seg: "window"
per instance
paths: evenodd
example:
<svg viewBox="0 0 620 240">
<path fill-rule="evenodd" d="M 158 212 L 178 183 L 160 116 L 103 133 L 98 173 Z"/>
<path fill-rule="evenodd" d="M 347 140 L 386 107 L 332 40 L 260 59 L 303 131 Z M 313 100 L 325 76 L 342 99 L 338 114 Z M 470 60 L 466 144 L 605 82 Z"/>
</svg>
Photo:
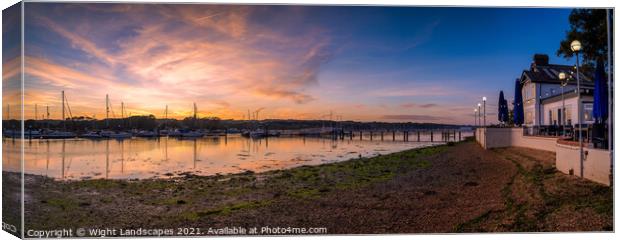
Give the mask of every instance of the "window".
<svg viewBox="0 0 620 240">
<path fill-rule="evenodd" d="M 534 84 L 530 83 L 527 83 L 523 88 L 523 92 L 524 100 L 530 100 L 534 96 L 533 94 L 535 90 L 534 91 L 535 87 Z"/>
<path fill-rule="evenodd" d="M 525 115 L 525 124 L 533 124 L 533 115 L 532 111 L 527 111 Z"/>
<path fill-rule="evenodd" d="M 589 122 L 594 121 L 592 114 L 593 108 L 593 104 L 591 103 L 583 103 L 583 118 L 584 122 Z"/>
<path fill-rule="evenodd" d="M 572 125 L 571 113 L 571 109 L 570 105 L 566 105 L 565 112 L 565 120 L 567 125 Z"/>
</svg>

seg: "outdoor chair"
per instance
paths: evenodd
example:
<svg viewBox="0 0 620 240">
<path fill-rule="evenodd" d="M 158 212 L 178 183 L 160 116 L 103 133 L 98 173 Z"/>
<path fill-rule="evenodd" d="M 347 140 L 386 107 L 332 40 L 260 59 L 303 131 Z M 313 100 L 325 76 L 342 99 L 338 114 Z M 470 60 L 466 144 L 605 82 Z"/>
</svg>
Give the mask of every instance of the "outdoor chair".
<svg viewBox="0 0 620 240">
<path fill-rule="evenodd" d="M 554 136 L 558 136 L 558 126 L 556 125 L 552 125 L 550 126 L 549 127 L 549 135 Z"/>
<path fill-rule="evenodd" d="M 597 123 L 592 125 L 592 142 L 594 146 L 594 148 L 598 148 L 607 149 L 607 142 L 605 136 L 605 126 L 602 124 Z"/>
<path fill-rule="evenodd" d="M 563 131 L 564 135 L 568 137 L 572 137 L 573 135 L 573 127 L 570 125 L 566 125 L 564 126 L 563 127 Z"/>
<path fill-rule="evenodd" d="M 546 135 L 547 131 L 547 127 L 543 125 L 541 125 L 538 129 L 537 133 L 534 135 Z"/>
<path fill-rule="evenodd" d="M 575 124 L 573 128 L 573 140 L 578 141 L 579 135 L 579 131 L 581 131 L 584 142 L 587 141 L 588 135 L 588 125 L 586 124 L 581 124 L 581 128 L 579 125 Z"/>
</svg>

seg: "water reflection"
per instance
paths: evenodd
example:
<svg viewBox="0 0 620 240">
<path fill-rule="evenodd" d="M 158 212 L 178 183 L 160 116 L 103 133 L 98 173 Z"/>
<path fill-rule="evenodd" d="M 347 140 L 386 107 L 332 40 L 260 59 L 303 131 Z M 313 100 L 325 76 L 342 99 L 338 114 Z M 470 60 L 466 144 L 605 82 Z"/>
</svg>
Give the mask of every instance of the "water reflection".
<svg viewBox="0 0 620 240">
<path fill-rule="evenodd" d="M 100 178 L 127 179 L 161 177 L 167 177 L 189 172 L 200 175 L 208 175 L 240 172 L 250 170 L 257 172 L 345 160 L 362 156 L 369 156 L 399 151 L 412 148 L 432 145 L 428 142 L 379 141 L 353 139 L 337 140 L 318 138 L 286 137 L 263 139 L 250 139 L 232 135 L 233 136 L 182 140 L 173 138 L 155 138 L 151 139 L 137 138 L 122 140 L 91 140 L 79 139 L 57 140 L 32 140 L 24 142 L 25 162 L 25 172 L 62 179 L 77 179 Z M 20 142 L 10 139 L 3 139 L 3 153 L 5 157 L 3 164 L 4 170 L 15 171 L 19 170 L 19 147 L 10 147 Z"/>
</svg>

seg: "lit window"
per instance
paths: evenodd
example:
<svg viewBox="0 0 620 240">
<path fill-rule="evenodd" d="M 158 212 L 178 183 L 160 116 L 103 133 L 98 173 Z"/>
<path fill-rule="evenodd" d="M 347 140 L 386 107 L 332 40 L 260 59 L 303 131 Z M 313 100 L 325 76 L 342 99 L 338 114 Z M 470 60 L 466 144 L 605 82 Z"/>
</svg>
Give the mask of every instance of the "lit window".
<svg viewBox="0 0 620 240">
<path fill-rule="evenodd" d="M 584 121 L 588 122 L 593 121 L 594 121 L 593 116 L 592 118 L 593 104 L 591 103 L 583 103 L 583 117 Z"/>
<path fill-rule="evenodd" d="M 525 118 L 525 123 L 528 124 L 532 124 L 533 122 L 533 115 L 532 111 L 527 111 L 525 115 L 526 115 Z"/>
</svg>

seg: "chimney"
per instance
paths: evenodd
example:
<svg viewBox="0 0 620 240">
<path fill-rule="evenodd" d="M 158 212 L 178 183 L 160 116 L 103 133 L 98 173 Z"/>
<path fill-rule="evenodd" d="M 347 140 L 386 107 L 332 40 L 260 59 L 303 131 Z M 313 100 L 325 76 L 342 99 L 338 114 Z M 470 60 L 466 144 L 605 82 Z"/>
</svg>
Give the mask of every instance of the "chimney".
<svg viewBox="0 0 620 240">
<path fill-rule="evenodd" d="M 545 66 L 549 65 L 549 56 L 546 54 L 535 54 L 533 58 L 535 66 Z"/>
</svg>

